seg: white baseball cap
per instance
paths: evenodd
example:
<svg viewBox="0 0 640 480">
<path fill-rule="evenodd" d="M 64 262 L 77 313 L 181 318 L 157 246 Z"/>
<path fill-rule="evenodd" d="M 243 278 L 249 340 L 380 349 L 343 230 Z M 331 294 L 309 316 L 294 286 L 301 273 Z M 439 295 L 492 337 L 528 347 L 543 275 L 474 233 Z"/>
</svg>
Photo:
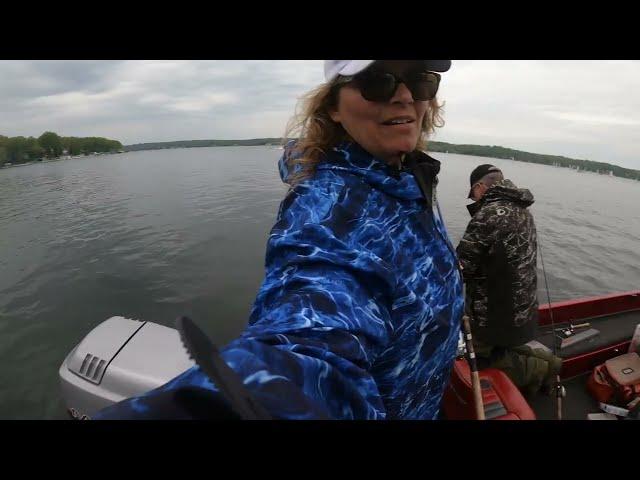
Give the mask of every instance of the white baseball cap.
<svg viewBox="0 0 640 480">
<path fill-rule="evenodd" d="M 354 75 L 364 70 L 377 60 L 325 60 L 324 66 L 325 78 L 328 83 L 339 75 L 344 76 Z M 423 60 L 426 64 L 426 68 L 431 71 L 440 72 L 445 72 L 449 70 L 451 66 L 451 60 Z"/>
</svg>

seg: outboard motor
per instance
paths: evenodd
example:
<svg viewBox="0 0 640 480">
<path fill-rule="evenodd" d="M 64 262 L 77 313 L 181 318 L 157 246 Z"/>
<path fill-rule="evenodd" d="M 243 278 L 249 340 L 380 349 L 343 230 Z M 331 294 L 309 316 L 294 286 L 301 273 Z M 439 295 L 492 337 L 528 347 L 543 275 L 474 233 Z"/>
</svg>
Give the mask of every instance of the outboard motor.
<svg viewBox="0 0 640 480">
<path fill-rule="evenodd" d="M 115 315 L 93 329 L 66 357 L 59 370 L 63 400 L 73 418 L 90 417 L 101 409 L 130 397 L 137 396 L 163 385 L 194 365 L 184 348 L 177 330 L 154 323 L 129 319 Z"/>
</svg>

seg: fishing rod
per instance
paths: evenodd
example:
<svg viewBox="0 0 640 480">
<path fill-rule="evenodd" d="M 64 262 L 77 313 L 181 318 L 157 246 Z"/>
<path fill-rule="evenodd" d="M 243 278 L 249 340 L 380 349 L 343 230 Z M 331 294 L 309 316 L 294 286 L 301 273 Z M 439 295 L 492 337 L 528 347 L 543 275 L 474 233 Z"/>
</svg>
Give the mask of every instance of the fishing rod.
<svg viewBox="0 0 640 480">
<path fill-rule="evenodd" d="M 548 305 L 548 309 L 551 321 L 553 343 L 552 341 L 553 355 L 557 358 L 557 343 L 555 335 L 555 326 L 548 285 L 541 244 L 538 238 L 538 249 L 540 253 L 547 297 Z M 557 372 L 555 386 L 554 385 L 556 400 L 556 416 L 557 420 L 562 420 L 562 398 L 566 396 L 566 391 L 561 382 L 560 372 Z"/>
<path fill-rule="evenodd" d="M 474 402 L 477 420 L 485 420 L 485 415 L 480 382 L 477 364 L 476 357 L 473 345 L 470 324 L 470 315 L 466 293 L 466 285 L 463 279 L 463 296 L 465 303 L 465 310 L 462 317 L 462 328 L 465 340 L 467 355 L 467 360 L 469 364 Z M 462 271 L 462 266 L 460 266 L 460 271 Z"/>
</svg>

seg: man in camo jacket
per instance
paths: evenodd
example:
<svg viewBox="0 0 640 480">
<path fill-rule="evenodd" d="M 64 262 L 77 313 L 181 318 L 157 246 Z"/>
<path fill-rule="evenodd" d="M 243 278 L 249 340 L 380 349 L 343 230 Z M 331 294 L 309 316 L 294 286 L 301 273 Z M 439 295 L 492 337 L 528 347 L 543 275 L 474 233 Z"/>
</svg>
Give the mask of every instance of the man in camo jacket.
<svg viewBox="0 0 640 480">
<path fill-rule="evenodd" d="M 561 360 L 542 348 L 533 348 L 526 344 L 536 338 L 538 321 L 537 280 L 537 240 L 534 219 L 528 208 L 534 201 L 530 190 L 517 188 L 510 180 L 504 178 L 501 170 L 491 164 L 479 165 L 471 174 L 469 198 L 476 201 L 467 207 L 472 218 L 457 249 L 467 290 L 467 300 L 471 315 L 471 325 L 480 368 L 498 368 L 504 371 L 516 385 L 528 393 L 534 393 L 543 387 L 547 389 L 561 366 Z"/>
</svg>

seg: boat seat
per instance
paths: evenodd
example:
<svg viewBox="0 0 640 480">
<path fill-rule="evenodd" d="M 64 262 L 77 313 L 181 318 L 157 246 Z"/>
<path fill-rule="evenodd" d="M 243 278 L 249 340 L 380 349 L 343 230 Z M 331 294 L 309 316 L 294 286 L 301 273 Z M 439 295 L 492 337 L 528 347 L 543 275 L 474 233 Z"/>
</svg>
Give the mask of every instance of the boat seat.
<svg viewBox="0 0 640 480">
<path fill-rule="evenodd" d="M 536 420 L 535 414 L 519 390 L 506 374 L 498 369 L 488 368 L 479 372 L 485 415 L 486 419 L 497 420 Z M 457 359 L 452 370 L 451 380 L 445 391 L 443 399 L 443 410 L 445 418 L 459 420 L 470 420 L 476 418 L 474 408 L 470 369 L 466 359 Z"/>
</svg>

